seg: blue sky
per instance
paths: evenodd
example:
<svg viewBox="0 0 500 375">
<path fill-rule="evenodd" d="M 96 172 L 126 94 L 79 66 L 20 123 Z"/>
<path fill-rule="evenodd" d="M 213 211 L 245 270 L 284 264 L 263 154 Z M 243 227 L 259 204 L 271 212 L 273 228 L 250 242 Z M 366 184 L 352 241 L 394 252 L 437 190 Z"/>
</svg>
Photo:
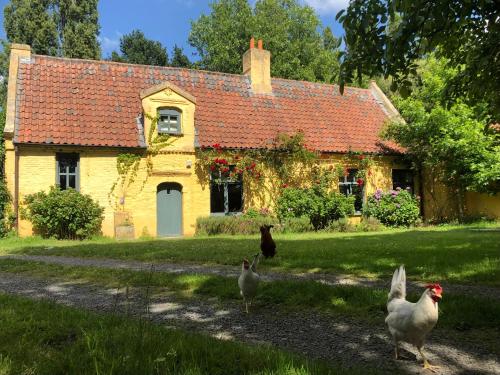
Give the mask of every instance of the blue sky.
<svg viewBox="0 0 500 375">
<path fill-rule="evenodd" d="M 196 60 L 195 50 L 190 47 L 187 41 L 190 29 L 191 20 L 195 20 L 202 14 L 206 14 L 210 12 L 209 4 L 212 0 L 99 0 L 99 11 L 101 30 L 100 36 L 103 57 L 109 56 L 113 50 L 118 50 L 120 37 L 135 29 L 141 29 L 148 38 L 160 41 L 170 52 L 175 43 L 183 48 L 190 59 Z M 335 14 L 347 5 L 348 0 L 298 0 L 312 6 L 317 12 L 325 26 L 330 26 L 337 37 L 343 34 L 342 28 L 335 20 Z M 3 9 L 9 0 L 0 0 L 0 7 L 2 14 L 0 21 L 1 28 L 0 37 L 5 38 L 3 27 Z"/>
</svg>

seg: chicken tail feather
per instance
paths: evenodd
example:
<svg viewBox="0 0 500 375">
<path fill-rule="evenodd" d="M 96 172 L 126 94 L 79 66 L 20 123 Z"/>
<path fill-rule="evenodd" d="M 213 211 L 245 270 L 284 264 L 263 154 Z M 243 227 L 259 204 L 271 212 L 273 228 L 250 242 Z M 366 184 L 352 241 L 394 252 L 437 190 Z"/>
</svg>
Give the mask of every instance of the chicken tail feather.
<svg viewBox="0 0 500 375">
<path fill-rule="evenodd" d="M 388 295 L 388 302 L 394 299 L 406 299 L 406 275 L 404 265 L 402 265 L 397 269 L 396 269 L 394 273 L 392 278 L 391 287 L 390 291 Z"/>
</svg>

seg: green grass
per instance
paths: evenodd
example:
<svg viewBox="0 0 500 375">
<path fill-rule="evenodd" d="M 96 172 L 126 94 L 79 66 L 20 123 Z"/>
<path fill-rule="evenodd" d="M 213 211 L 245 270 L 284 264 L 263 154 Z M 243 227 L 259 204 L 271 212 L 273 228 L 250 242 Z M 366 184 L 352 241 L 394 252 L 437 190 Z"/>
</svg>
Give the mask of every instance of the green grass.
<svg viewBox="0 0 500 375">
<path fill-rule="evenodd" d="M 64 281 L 85 282 L 95 283 L 107 287 L 154 287 L 156 294 L 165 288 L 175 293 L 180 298 L 189 298 L 196 296 L 207 298 L 216 297 L 220 302 L 228 301 L 237 302 L 241 301 L 236 279 L 219 276 L 194 274 L 186 275 L 144 272 L 113 269 L 108 269 L 104 272 L 100 268 L 53 265 L 41 263 L 15 260 L 0 260 L 0 272 L 8 272 Z M 262 307 L 309 310 L 316 309 L 323 312 L 343 315 L 373 323 L 383 324 L 388 290 L 355 286 L 330 286 L 312 281 L 274 281 L 272 282 L 261 282 L 256 303 L 257 308 Z M 500 301 L 486 298 L 450 294 L 445 291 L 444 299 L 440 306 L 441 313 L 439 327 L 450 329 L 494 329 L 500 327 Z M 420 294 L 409 294 L 408 299 L 412 301 L 418 300 Z"/>
<path fill-rule="evenodd" d="M 482 225 L 433 227 L 410 230 L 394 230 L 370 233 L 316 233 L 276 235 L 278 255 L 273 260 L 266 260 L 261 263 L 261 269 L 285 272 L 332 272 L 372 277 L 389 278 L 398 264 L 406 264 L 408 279 L 465 283 L 480 283 L 500 286 L 500 230 L 475 230 L 478 229 L 492 229 L 499 224 L 480 224 Z M 0 240 L 0 253 L 100 257 L 159 262 L 185 262 L 239 266 L 243 257 L 247 257 L 259 251 L 259 236 L 220 236 L 162 240 L 139 240 L 127 242 L 119 242 L 109 239 L 101 239 L 85 242 L 42 240 L 38 238 L 17 239 L 13 238 Z"/>
<path fill-rule="evenodd" d="M 34 374 L 40 375 L 91 374 L 118 374 L 122 375 L 153 374 L 212 374 L 286 374 L 295 375 L 318 374 L 377 374 L 376 370 L 365 368 L 333 368 L 323 363 L 309 360 L 266 346 L 257 346 L 218 340 L 198 334 L 191 334 L 176 330 L 169 330 L 144 321 L 110 315 L 103 315 L 82 311 L 48 302 L 33 301 L 23 298 L 0 294 L 0 375 Z"/>
</svg>

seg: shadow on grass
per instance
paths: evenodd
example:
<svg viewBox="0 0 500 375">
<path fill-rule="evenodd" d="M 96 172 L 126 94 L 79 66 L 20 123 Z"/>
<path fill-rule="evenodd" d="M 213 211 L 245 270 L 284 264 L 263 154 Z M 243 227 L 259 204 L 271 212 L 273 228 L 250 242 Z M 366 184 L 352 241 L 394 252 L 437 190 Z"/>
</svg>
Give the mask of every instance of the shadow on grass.
<svg viewBox="0 0 500 375">
<path fill-rule="evenodd" d="M 399 264 L 405 264 L 408 278 L 422 280 L 487 283 L 500 286 L 500 232 L 475 231 L 468 227 L 462 229 L 393 231 L 373 233 L 280 235 L 276 237 L 278 255 L 274 259 L 262 261 L 263 268 L 280 271 L 309 272 L 335 272 L 347 274 L 388 278 Z M 240 265 L 243 257 L 247 257 L 259 250 L 259 238 L 255 236 L 246 237 L 212 237 L 160 240 L 143 240 L 128 242 L 119 242 L 108 240 L 84 243 L 52 242 L 36 242 L 31 246 L 23 246 L 22 239 L 18 245 L 12 245 L 8 251 L 15 254 L 54 255 L 111 258 L 159 262 L 165 262 Z"/>
</svg>

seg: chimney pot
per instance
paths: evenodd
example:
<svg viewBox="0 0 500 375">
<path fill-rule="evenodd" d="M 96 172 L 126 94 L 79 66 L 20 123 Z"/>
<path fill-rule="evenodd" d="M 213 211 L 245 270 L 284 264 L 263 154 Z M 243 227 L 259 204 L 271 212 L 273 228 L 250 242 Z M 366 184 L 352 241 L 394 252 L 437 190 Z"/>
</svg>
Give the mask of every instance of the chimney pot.
<svg viewBox="0 0 500 375">
<path fill-rule="evenodd" d="M 255 40 L 253 36 L 250 40 L 250 49 L 256 48 L 255 47 Z"/>
<path fill-rule="evenodd" d="M 262 50 L 263 48 L 263 43 L 261 39 L 259 39 L 258 42 L 258 49 Z"/>
</svg>

